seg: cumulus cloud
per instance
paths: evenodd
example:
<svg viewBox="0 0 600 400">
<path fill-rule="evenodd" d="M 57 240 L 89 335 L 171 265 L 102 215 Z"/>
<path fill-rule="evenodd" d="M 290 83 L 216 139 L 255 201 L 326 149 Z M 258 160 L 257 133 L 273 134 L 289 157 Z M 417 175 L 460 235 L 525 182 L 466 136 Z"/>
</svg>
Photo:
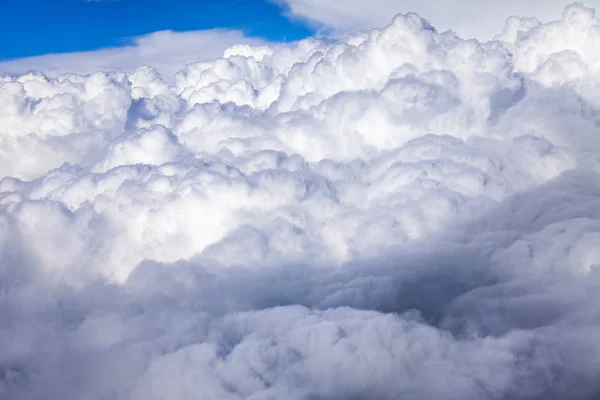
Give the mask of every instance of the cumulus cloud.
<svg viewBox="0 0 600 400">
<path fill-rule="evenodd" d="M 547 22 L 559 19 L 563 8 L 571 2 L 567 0 L 459 0 L 376 0 L 368 2 L 357 0 L 332 0 L 328 1 L 312 0 L 271 0 L 287 7 L 291 16 L 313 22 L 320 26 L 343 32 L 347 32 L 362 28 L 370 28 L 385 26 L 389 21 L 389 16 L 399 13 L 417 12 L 442 31 L 451 29 L 464 38 L 477 38 L 481 40 L 488 40 L 501 31 L 507 18 L 515 16 L 535 17 L 541 21 Z M 585 0 L 581 3 L 591 7 L 600 7 L 600 0 Z"/>
<path fill-rule="evenodd" d="M 386 28 L 358 32 L 336 40 L 310 38 L 292 45 L 275 47 L 235 45 L 220 59 L 189 64 L 167 83 L 154 68 L 142 67 L 131 73 L 109 71 L 49 78 L 39 73 L 0 78 L 0 337 L 0 396 L 12 399 L 198 399 L 594 399 L 600 395 L 600 320 L 595 295 L 600 287 L 600 146 L 600 21 L 593 10 L 576 4 L 566 7 L 560 20 L 544 24 L 527 18 L 511 18 L 497 40 L 483 43 L 440 32 L 417 14 L 397 15 Z"/>
</svg>

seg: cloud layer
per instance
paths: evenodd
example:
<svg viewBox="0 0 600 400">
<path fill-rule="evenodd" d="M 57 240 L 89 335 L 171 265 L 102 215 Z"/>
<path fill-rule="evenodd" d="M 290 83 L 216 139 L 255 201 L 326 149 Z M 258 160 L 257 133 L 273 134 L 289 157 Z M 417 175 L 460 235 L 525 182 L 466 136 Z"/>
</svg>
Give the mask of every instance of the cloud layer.
<svg viewBox="0 0 600 400">
<path fill-rule="evenodd" d="M 160 72 L 165 79 L 169 79 L 188 64 L 202 60 L 211 60 L 222 56 L 224 51 L 230 46 L 239 44 L 261 45 L 265 42 L 259 39 L 245 37 L 242 31 L 217 29 L 181 32 L 167 31 L 160 31 L 133 38 L 130 43 L 121 47 L 103 49 L 85 52 L 50 54 L 0 62 L 0 73 L 16 76 L 25 74 L 31 71 L 36 71 L 55 78 L 59 75 L 65 73 L 88 74 L 105 70 L 121 70 L 132 74 L 141 65 L 150 66 Z"/>
<path fill-rule="evenodd" d="M 221 59 L 190 64 L 168 85 L 153 68 L 143 67 L 132 73 L 106 71 L 84 76 L 66 74 L 52 80 L 39 73 L 0 78 L 0 340 L 0 397 L 14 399 L 76 398 L 81 399 L 594 399 L 600 394 L 600 309 L 594 297 L 600 287 L 600 164 L 600 22 L 593 10 L 576 4 L 565 8 L 562 19 L 545 25 L 528 18 L 511 18 L 497 41 L 482 43 L 439 32 L 417 14 L 397 15 L 388 27 L 356 33 L 338 40 L 311 38 L 293 45 L 273 47 L 232 46 Z"/>
<path fill-rule="evenodd" d="M 291 16 L 303 19 L 321 26 L 343 32 L 353 31 L 359 28 L 368 29 L 386 25 L 389 21 L 390 16 L 399 13 L 415 12 L 420 14 L 442 31 L 451 29 L 464 39 L 475 38 L 482 40 L 490 40 L 504 27 L 506 19 L 514 15 L 530 17 L 535 17 L 541 21 L 547 22 L 559 19 L 563 8 L 571 2 L 567 0 L 483 0 L 374 0 L 367 2 L 359 0 L 270 0 L 288 7 Z M 600 7 L 600 0 L 584 0 L 579 2 L 589 7 Z"/>
</svg>

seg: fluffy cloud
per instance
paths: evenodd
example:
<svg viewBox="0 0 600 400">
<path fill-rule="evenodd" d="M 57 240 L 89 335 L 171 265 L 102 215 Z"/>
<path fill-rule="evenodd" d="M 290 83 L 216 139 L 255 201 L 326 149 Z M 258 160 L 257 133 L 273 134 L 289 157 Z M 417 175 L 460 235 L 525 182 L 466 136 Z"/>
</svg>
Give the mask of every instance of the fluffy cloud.
<svg viewBox="0 0 600 400">
<path fill-rule="evenodd" d="M 368 2 L 357 0 L 332 0 L 328 1 L 312 0 L 271 0 L 287 7 L 291 16 L 307 20 L 322 26 L 344 32 L 352 31 L 358 28 L 372 28 L 386 25 L 389 21 L 389 16 L 398 13 L 417 12 L 441 30 L 451 29 L 464 38 L 477 38 L 486 40 L 501 32 L 507 18 L 516 15 L 535 17 L 544 22 L 548 22 L 560 18 L 561 10 L 570 2 L 566 0 L 481 0 L 375 0 Z M 591 7 L 600 7 L 600 0 L 585 0 L 581 3 Z"/>
<path fill-rule="evenodd" d="M 439 32 L 417 14 L 397 15 L 386 28 L 359 32 L 337 40 L 309 39 L 286 47 L 233 46 L 219 59 L 187 65 L 169 85 L 153 68 L 48 78 L 38 73 L 0 79 L 0 320 L 0 398 L 155 399 L 363 399 L 594 399 L 600 392 L 600 321 L 597 302 L 600 229 L 600 23 L 593 10 L 576 4 L 566 8 L 561 19 L 544 25 L 526 18 L 512 18 L 497 41 L 482 43 Z"/>
</svg>

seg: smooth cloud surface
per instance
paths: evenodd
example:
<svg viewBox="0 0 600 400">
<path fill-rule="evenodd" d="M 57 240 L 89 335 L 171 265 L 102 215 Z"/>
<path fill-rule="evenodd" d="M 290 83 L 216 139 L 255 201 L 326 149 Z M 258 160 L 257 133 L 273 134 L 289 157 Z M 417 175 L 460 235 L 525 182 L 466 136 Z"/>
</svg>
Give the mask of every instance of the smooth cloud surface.
<svg viewBox="0 0 600 400">
<path fill-rule="evenodd" d="M 41 72 L 47 76 L 55 77 L 60 74 L 66 73 L 89 74 L 104 70 L 120 70 L 131 73 L 142 65 L 153 67 L 158 70 L 166 80 L 190 63 L 218 58 L 223 55 L 224 50 L 233 45 L 240 44 L 262 45 L 264 41 L 245 37 L 241 31 L 215 29 L 183 32 L 161 31 L 133 38 L 132 44 L 114 48 L 110 48 L 86 52 L 51 54 L 41 56 L 24 58 L 11 61 L 0 62 L 0 73 L 15 75 L 20 75 L 33 71 Z"/>
<path fill-rule="evenodd" d="M 600 395 L 600 309 L 598 305 L 600 250 L 600 23 L 593 10 L 577 5 L 567 7 L 561 20 L 543 25 L 529 19 L 512 18 L 498 41 L 484 43 L 439 33 L 416 14 L 398 15 L 386 29 L 361 32 L 336 41 L 309 39 L 285 48 L 233 46 L 222 59 L 190 65 L 177 74 L 174 84 L 168 86 L 152 68 L 140 68 L 135 73 L 101 72 L 86 76 L 64 75 L 52 80 L 38 74 L 0 78 L 0 245 L 0 398 L 19 399 L 593 399 Z"/>
</svg>

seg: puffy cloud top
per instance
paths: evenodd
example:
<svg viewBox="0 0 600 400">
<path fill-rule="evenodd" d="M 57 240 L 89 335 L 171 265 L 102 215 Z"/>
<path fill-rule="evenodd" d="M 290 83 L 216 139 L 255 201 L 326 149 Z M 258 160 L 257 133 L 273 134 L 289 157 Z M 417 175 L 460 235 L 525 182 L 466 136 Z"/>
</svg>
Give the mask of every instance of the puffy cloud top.
<svg viewBox="0 0 600 400">
<path fill-rule="evenodd" d="M 143 66 L 133 73 L 100 72 L 84 76 L 66 74 L 52 80 L 39 73 L 0 78 L 0 357 L 0 398 L 21 399 L 282 399 L 594 399 L 600 394 L 600 311 L 594 296 L 600 287 L 600 141 L 600 21 L 593 10 L 576 4 L 566 7 L 561 20 L 544 24 L 534 19 L 513 17 L 495 41 L 464 40 L 450 32 L 440 33 L 418 14 L 397 15 L 388 27 L 359 32 L 337 40 L 311 38 L 295 44 L 266 47 L 235 45 L 220 59 L 189 64 L 168 84 L 155 69 Z"/>
</svg>

